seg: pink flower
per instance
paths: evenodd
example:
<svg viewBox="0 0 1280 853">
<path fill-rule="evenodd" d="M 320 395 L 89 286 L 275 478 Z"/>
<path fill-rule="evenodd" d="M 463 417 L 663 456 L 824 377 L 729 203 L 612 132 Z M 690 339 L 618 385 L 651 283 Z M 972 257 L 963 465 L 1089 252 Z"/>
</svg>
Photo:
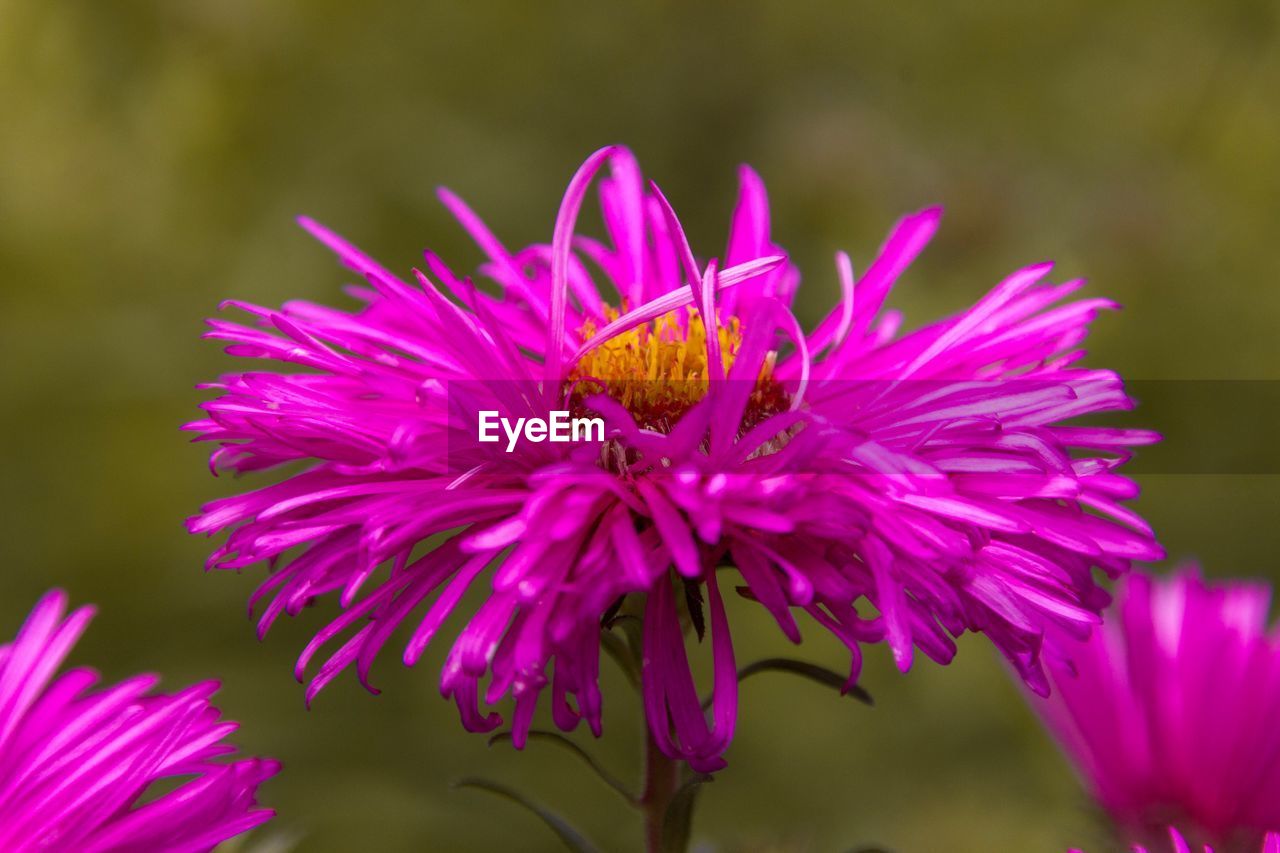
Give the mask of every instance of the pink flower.
<svg viewBox="0 0 1280 853">
<path fill-rule="evenodd" d="M 92 608 L 81 608 L 65 618 L 66 594 L 53 590 L 38 602 L 13 642 L 0 648 L 0 848 L 7 851 L 62 850 L 86 853 L 129 850 L 203 851 L 269 820 L 275 812 L 256 808 L 256 787 L 279 771 L 278 762 L 254 758 L 225 763 L 215 759 L 235 751 L 223 740 L 238 727 L 221 719 L 209 700 L 218 683 L 204 682 L 172 695 L 151 693 L 157 678 L 144 674 L 107 688 L 95 688 L 99 677 L 90 669 L 73 669 L 55 678 L 55 673 L 94 614 Z M 154 782 L 192 776 L 158 797 L 151 790 Z"/>
<path fill-rule="evenodd" d="M 1265 628 L 1271 590 L 1266 585 L 1241 582 L 1205 583 L 1194 569 L 1184 569 L 1164 581 L 1136 573 L 1120 584 L 1108 621 L 1085 643 L 1066 641 L 1048 666 L 1054 690 L 1050 699 L 1032 701 L 1094 795 L 1128 841 L 1155 845 L 1170 824 L 1188 838 L 1229 850 L 1255 848 L 1267 830 L 1280 830 L 1280 643 L 1280 632 Z"/>
<path fill-rule="evenodd" d="M 1048 263 L 1017 271 L 964 313 L 901 335 L 897 312 L 881 310 L 891 287 L 933 235 L 941 213 L 934 208 L 903 218 L 860 280 L 844 253 L 836 256 L 841 301 L 807 334 L 790 311 L 800 275 L 770 238 L 768 205 L 761 180 L 745 166 L 723 261 L 697 261 L 671 208 L 624 148 L 592 154 L 570 182 L 549 244 L 509 251 L 458 198 L 443 190 L 440 197 L 488 257 L 477 273 L 498 288 L 495 296 L 427 252 L 425 269 L 405 282 L 314 221 L 301 223 L 366 280 L 354 313 L 296 301 L 278 310 L 231 302 L 255 321 L 251 327 L 213 319 L 211 333 L 234 355 L 289 363 L 303 372 L 245 372 L 220 378 L 204 419 L 187 426 L 217 445 L 211 464 L 240 473 L 301 461 L 306 468 L 262 489 L 211 503 L 188 524 L 193 532 L 231 531 L 210 567 L 274 566 L 253 602 L 266 602 L 259 630 L 331 593 L 345 610 L 303 651 L 297 676 L 326 643 L 344 638 L 310 681 L 308 699 L 350 664 L 366 684 L 372 664 L 398 624 L 415 621 L 403 660 L 412 666 L 468 589 L 482 584 L 487 595 L 454 642 L 440 682 L 470 730 L 492 730 L 502 718 L 480 706 L 514 698 L 514 742 L 522 744 L 539 697 L 548 686 L 557 725 L 601 727 L 598 666 L 602 617 L 621 608 L 643 620 L 643 691 L 651 732 L 667 755 L 713 770 L 732 737 L 737 701 L 734 654 L 719 568 L 733 566 L 742 595 L 767 608 L 789 640 L 800 641 L 799 610 L 847 644 L 856 681 L 863 643 L 886 640 L 904 671 L 918 649 L 941 663 L 954 655 L 953 637 L 967 629 L 985 632 L 1038 691 L 1046 689 L 1038 652 L 1046 624 L 1084 635 L 1108 598 L 1091 577 L 1093 566 L 1114 574 L 1161 553 L 1144 522 L 1121 505 L 1137 488 L 1115 470 L 1151 432 L 1060 425 L 1066 418 L 1131 406 L 1115 373 L 1075 367 L 1088 324 L 1107 300 L 1063 301 L 1083 283 L 1044 284 Z M 604 443 L 480 443 L 476 431 L 481 411 L 531 419 L 557 410 L 599 414 L 609 427 Z M 701 636 L 705 604 L 715 671 L 710 717 L 704 715 L 687 658 L 684 625 L 692 621 Z M 579 236 L 575 224 L 589 184 L 607 162 L 613 174 L 599 185 L 604 240 Z M 880 616 L 859 615 L 859 601 L 874 603 Z"/>
<path fill-rule="evenodd" d="M 1169 853 L 1214 853 L 1214 849 L 1207 845 L 1201 845 L 1198 851 L 1191 846 L 1177 829 L 1170 827 L 1168 833 L 1170 844 Z M 1280 834 L 1274 833 L 1268 833 L 1263 841 L 1260 853 L 1280 853 Z M 1139 845 L 1134 845 L 1131 849 L 1132 853 L 1157 853 L 1165 848 L 1149 848 Z M 1074 848 L 1068 853 L 1083 853 L 1085 852 Z"/>
</svg>

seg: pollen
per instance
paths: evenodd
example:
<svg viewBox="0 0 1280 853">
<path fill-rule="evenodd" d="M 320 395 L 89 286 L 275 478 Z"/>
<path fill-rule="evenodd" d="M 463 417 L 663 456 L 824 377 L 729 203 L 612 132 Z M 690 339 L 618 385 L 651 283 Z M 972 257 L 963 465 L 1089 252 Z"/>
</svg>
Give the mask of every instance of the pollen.
<svg viewBox="0 0 1280 853">
<path fill-rule="evenodd" d="M 707 395 L 711 374 L 707 360 L 707 329 L 699 312 L 686 308 L 669 313 L 616 336 L 585 353 L 566 378 L 571 401 L 579 407 L 587 396 L 603 392 L 627 408 L 641 428 L 668 433 L 681 416 Z M 785 410 L 790 402 L 786 393 L 772 375 L 777 353 L 772 352 L 765 358 L 740 429 L 747 429 L 770 415 Z M 715 331 L 722 364 L 726 373 L 737 358 L 742 342 L 742 328 L 738 317 L 731 317 Z M 594 322 L 589 320 L 579 331 L 582 341 L 590 340 L 599 332 Z M 606 308 L 606 320 L 611 322 L 621 316 L 616 308 Z"/>
</svg>

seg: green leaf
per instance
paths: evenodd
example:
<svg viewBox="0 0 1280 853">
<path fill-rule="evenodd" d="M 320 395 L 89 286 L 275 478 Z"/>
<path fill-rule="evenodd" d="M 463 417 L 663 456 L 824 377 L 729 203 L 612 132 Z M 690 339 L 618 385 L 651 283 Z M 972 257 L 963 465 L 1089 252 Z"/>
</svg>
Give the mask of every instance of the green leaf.
<svg viewBox="0 0 1280 853">
<path fill-rule="evenodd" d="M 602 647 L 623 672 L 633 687 L 640 687 L 641 677 L 636 658 L 627 640 L 619 636 L 606 628 L 600 634 Z"/>
<path fill-rule="evenodd" d="M 695 579 L 685 578 L 683 580 L 686 606 L 692 627 L 693 627 L 699 642 L 704 641 L 706 630 L 706 624 L 704 612 L 704 602 L 700 585 Z"/>
<path fill-rule="evenodd" d="M 598 849 L 564 819 L 509 787 L 493 781 L 476 777 L 466 777 L 452 782 L 452 788 L 472 788 L 488 792 L 506 799 L 522 807 L 536 816 L 557 835 L 567 848 L 575 853 L 598 853 Z"/>
<path fill-rule="evenodd" d="M 698 792 L 703 783 L 713 781 L 713 777 L 705 774 L 697 774 L 686 780 L 672 796 L 664 816 L 662 830 L 662 853 L 683 853 L 687 850 L 692 827 L 692 820 Z"/>
<path fill-rule="evenodd" d="M 622 627 L 629 636 L 642 630 L 643 622 L 640 617 L 630 613 L 618 613 L 607 620 L 602 622 L 603 627 L 610 629 L 617 627 Z"/>
<path fill-rule="evenodd" d="M 529 730 L 528 735 L 529 739 L 542 740 L 555 744 L 567 750 L 585 764 L 602 781 L 632 805 L 636 804 L 637 798 L 619 778 L 611 773 L 581 746 L 561 733 L 542 730 Z M 488 742 L 489 746 L 512 740 L 512 732 L 502 732 L 492 736 Z"/>
<path fill-rule="evenodd" d="M 875 704 L 872 695 L 859 685 L 855 684 L 845 691 L 846 678 L 831 670 L 816 664 L 785 658 L 767 658 L 750 664 L 739 670 L 738 677 L 740 682 L 754 675 L 765 672 L 781 672 L 796 675 L 835 689 L 844 695 L 848 695 L 870 706 Z"/>
</svg>

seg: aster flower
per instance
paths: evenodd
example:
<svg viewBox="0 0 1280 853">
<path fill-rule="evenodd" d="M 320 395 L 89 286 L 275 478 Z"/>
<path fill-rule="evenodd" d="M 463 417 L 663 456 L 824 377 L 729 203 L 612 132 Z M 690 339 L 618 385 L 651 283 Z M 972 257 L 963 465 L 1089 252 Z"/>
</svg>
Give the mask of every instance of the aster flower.
<svg viewBox="0 0 1280 853">
<path fill-rule="evenodd" d="M 1032 702 L 1079 772 L 1089 790 L 1127 840 L 1155 847 L 1171 824 L 1178 835 L 1225 850 L 1255 849 L 1265 832 L 1280 829 L 1280 730 L 1274 725 L 1280 710 L 1280 632 L 1266 627 L 1270 590 L 1266 585 L 1243 582 L 1206 583 L 1192 567 L 1163 580 L 1135 573 L 1122 582 L 1105 624 L 1086 642 L 1055 640 L 1048 668 L 1054 690 L 1051 698 Z"/>
<path fill-rule="evenodd" d="M 642 623 L 642 690 L 650 732 L 662 753 L 706 772 L 720 767 L 737 717 L 736 667 L 723 586 L 731 569 L 740 594 L 766 608 L 788 640 L 800 641 L 800 611 L 847 645 L 855 684 L 864 643 L 886 641 L 904 671 L 918 649 L 940 663 L 951 660 L 955 636 L 969 629 L 986 633 L 1037 691 L 1047 689 L 1038 649 L 1047 623 L 1083 635 L 1108 597 L 1092 580 L 1093 566 L 1113 574 L 1161 554 L 1145 523 L 1120 504 L 1137 490 L 1115 470 L 1151 432 L 1061 425 L 1067 418 L 1131 406 L 1115 373 L 1078 367 L 1079 344 L 1105 299 L 1065 302 L 1083 283 L 1043 284 L 1049 263 L 1018 270 L 969 310 L 903 335 L 898 313 L 882 309 L 891 287 L 935 232 L 941 211 L 927 209 L 900 221 L 860 280 L 843 252 L 835 264 L 842 299 L 814 330 L 805 333 L 790 309 L 800 275 L 770 236 L 769 208 L 761 179 L 744 166 L 723 260 L 697 260 L 671 207 L 624 148 L 592 154 L 570 181 L 549 243 L 510 251 L 457 196 L 441 190 L 441 199 L 487 256 L 477 273 L 498 288 L 479 288 L 431 253 L 406 282 L 315 221 L 301 224 L 366 281 L 350 292 L 364 304 L 352 312 L 297 301 L 276 309 L 229 301 L 253 322 L 210 321 L 209 337 L 228 342 L 229 354 L 303 367 L 303 372 L 242 372 L 221 377 L 193 430 L 215 446 L 211 466 L 242 474 L 300 461 L 306 468 L 256 491 L 212 502 L 188 523 L 192 533 L 230 532 L 207 565 L 230 570 L 265 561 L 273 570 L 252 598 L 262 609 L 258 630 L 322 597 L 335 596 L 344 612 L 316 634 L 297 663 L 300 680 L 322 647 L 337 644 L 309 680 L 307 700 L 350 665 L 368 687 L 371 666 L 399 624 L 413 625 L 402 660 L 414 665 L 468 589 L 481 584 L 487 594 L 452 644 L 439 685 L 471 731 L 492 730 L 503 718 L 487 706 L 513 698 L 513 740 L 521 746 L 545 690 L 557 726 L 601 728 L 600 632 L 618 610 Z M 607 440 L 592 444 L 478 444 L 478 413 L 492 410 L 514 419 L 567 410 L 597 413 L 607 424 Z M 707 632 L 715 671 L 707 715 L 691 673 L 684 631 Z M 590 184 L 607 162 L 611 174 L 598 185 L 604 239 L 578 235 L 576 221 Z"/>
<path fill-rule="evenodd" d="M 96 672 L 81 668 L 54 675 L 93 616 L 93 608 L 83 607 L 66 616 L 66 594 L 53 590 L 39 601 L 12 642 L 0 648 L 0 848 L 7 851 L 60 850 L 84 852 L 136 850 L 205 851 L 272 818 L 273 811 L 257 808 L 255 789 L 280 769 L 275 761 L 252 758 L 226 763 L 215 760 L 235 750 L 223 741 L 237 726 L 219 719 L 218 711 L 208 702 L 218 683 L 206 681 L 174 694 L 152 693 L 157 678 L 144 674 L 100 689 Z M 157 795 L 152 786 L 166 784 L 166 792 Z"/>
</svg>

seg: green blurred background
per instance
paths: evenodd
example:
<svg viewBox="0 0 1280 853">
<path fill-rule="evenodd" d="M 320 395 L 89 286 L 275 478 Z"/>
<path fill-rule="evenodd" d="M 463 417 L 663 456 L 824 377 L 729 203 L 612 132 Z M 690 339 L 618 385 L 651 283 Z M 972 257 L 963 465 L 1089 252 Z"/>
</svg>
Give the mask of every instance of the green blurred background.
<svg viewBox="0 0 1280 853">
<path fill-rule="evenodd" d="M 176 430 L 202 397 L 191 386 L 232 366 L 215 345 L 198 341 L 202 321 L 225 296 L 274 305 L 291 296 L 335 302 L 349 277 L 292 223 L 303 212 L 332 225 L 398 270 L 417 263 L 426 244 L 464 269 L 479 257 L 433 199 L 442 183 L 466 197 L 509 245 L 548 239 L 562 187 L 583 156 L 605 142 L 627 142 L 676 204 L 704 255 L 721 250 L 738 162 L 752 162 L 770 186 L 776 233 L 806 271 L 800 317 L 810 325 L 838 294 L 830 254 L 843 246 L 861 267 L 899 214 L 938 201 L 949 209 L 939 236 L 893 297 L 915 323 L 970 302 L 1015 266 L 1053 256 L 1059 277 L 1083 274 L 1127 309 L 1097 322 L 1091 361 L 1142 379 L 1279 379 L 1280 63 L 1275 2 L 896 3 L 508 3 L 0 0 L 0 483 L 0 636 L 9 636 L 37 595 L 55 583 L 102 612 L 74 657 L 117 679 L 140 669 L 161 671 L 170 687 L 217 674 L 225 713 L 244 724 L 238 743 L 284 760 L 287 770 L 262 792 L 281 815 L 257 841 L 294 837 L 299 851 L 558 849 L 554 838 L 530 816 L 480 793 L 449 790 L 450 779 L 478 773 L 526 788 L 579 823 L 605 849 L 631 849 L 639 835 L 636 819 L 560 752 L 535 744 L 522 756 L 463 733 L 434 687 L 444 642 L 414 671 L 387 654 L 375 672 L 379 698 L 342 677 L 308 713 L 290 673 L 294 656 L 328 614 L 320 607 L 256 642 L 243 608 L 262 571 L 203 575 L 208 543 L 185 535 L 181 519 L 236 484 L 208 476 L 203 453 Z M 904 678 L 874 649 L 863 682 L 878 698 L 873 710 L 783 677 L 748 682 L 730 768 L 704 794 L 694 836 L 709 849 L 842 849 L 874 842 L 897 851 L 1054 851 L 1073 843 L 1100 850 L 1098 826 L 1076 784 L 981 638 L 966 639 L 952 667 L 924 663 Z M 1175 557 L 1202 557 L 1210 574 L 1278 576 L 1280 477 L 1145 473 L 1142 507 Z M 606 739 L 592 747 L 622 774 L 636 774 L 639 718 L 623 681 L 606 669 Z M 1277 419 L 1216 419 L 1210 440 L 1271 454 Z M 735 607 L 743 660 L 787 650 L 758 607 Z M 1172 401 L 1151 414 L 1157 428 L 1201 416 L 1196 400 Z M 840 652 L 812 629 L 801 655 L 841 667 Z"/>
</svg>

